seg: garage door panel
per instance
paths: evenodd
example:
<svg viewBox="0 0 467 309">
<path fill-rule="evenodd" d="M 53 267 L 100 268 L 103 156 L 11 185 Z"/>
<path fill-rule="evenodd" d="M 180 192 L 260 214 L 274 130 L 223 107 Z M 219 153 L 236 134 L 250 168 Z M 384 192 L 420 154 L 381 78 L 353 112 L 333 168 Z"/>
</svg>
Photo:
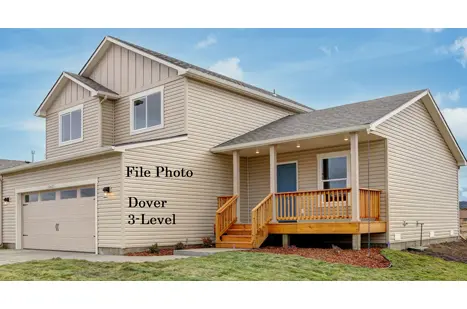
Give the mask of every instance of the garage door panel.
<svg viewBox="0 0 467 309">
<path fill-rule="evenodd" d="M 23 237 L 24 248 L 31 249 L 51 250 L 66 251 L 94 252 L 94 246 L 95 248 L 94 240 L 87 237 L 48 237 L 51 235 L 36 235 L 29 237 Z"/>
<path fill-rule="evenodd" d="M 33 202 L 23 205 L 23 247 L 27 249 L 38 249 L 55 250 L 95 252 L 95 197 L 64 199 L 59 199 L 59 195 L 57 192 L 57 199 L 50 201 L 41 201 Z"/>
</svg>

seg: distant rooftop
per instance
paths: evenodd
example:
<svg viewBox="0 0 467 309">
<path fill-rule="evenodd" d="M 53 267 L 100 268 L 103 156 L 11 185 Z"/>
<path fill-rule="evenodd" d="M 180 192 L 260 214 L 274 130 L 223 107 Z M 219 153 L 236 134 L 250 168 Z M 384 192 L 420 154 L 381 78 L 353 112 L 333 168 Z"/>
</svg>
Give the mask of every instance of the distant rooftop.
<svg viewBox="0 0 467 309">
<path fill-rule="evenodd" d="M 25 161 L 16 160 L 0 159 L 0 170 L 1 170 L 17 166 L 30 163 L 31 162 Z"/>
</svg>

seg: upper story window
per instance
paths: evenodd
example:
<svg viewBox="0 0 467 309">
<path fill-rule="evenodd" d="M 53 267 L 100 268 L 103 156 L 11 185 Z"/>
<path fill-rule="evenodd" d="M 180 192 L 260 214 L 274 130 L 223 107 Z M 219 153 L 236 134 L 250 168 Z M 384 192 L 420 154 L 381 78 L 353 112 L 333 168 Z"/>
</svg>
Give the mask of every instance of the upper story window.
<svg viewBox="0 0 467 309">
<path fill-rule="evenodd" d="M 136 134 L 162 128 L 164 124 L 163 87 L 157 87 L 130 97 L 130 128 L 131 134 Z"/>
<path fill-rule="evenodd" d="M 78 105 L 66 110 L 59 112 L 59 145 L 66 145 L 81 141 L 83 140 L 83 105 Z"/>
</svg>

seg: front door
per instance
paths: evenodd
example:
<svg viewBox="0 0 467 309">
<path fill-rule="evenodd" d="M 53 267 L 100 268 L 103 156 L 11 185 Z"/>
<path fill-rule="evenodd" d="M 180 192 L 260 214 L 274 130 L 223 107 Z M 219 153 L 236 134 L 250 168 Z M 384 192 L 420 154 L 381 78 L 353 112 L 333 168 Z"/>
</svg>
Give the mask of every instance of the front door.
<svg viewBox="0 0 467 309">
<path fill-rule="evenodd" d="M 293 192 L 297 191 L 297 165 L 296 161 L 291 163 L 283 163 L 277 165 L 277 192 Z M 279 217 L 283 216 L 288 217 L 296 215 L 297 208 L 294 197 L 279 197 L 283 199 L 280 204 L 283 206 L 278 209 L 277 216 Z M 281 222 L 286 222 L 284 221 L 278 221 Z"/>
</svg>

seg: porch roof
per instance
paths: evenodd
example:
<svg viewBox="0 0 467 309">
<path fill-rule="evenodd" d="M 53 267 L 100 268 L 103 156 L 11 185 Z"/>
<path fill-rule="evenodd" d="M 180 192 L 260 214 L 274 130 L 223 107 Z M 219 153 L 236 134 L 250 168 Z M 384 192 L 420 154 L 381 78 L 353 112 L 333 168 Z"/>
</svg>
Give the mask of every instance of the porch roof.
<svg viewBox="0 0 467 309">
<path fill-rule="evenodd" d="M 371 124 L 389 114 L 427 91 L 427 89 L 421 90 L 365 101 L 299 114 L 290 115 L 268 124 L 216 146 L 211 150 L 214 152 L 226 151 L 232 148 L 245 146 L 267 141 L 276 142 L 289 137 L 303 138 L 354 131 L 359 131 L 370 127 Z"/>
</svg>

